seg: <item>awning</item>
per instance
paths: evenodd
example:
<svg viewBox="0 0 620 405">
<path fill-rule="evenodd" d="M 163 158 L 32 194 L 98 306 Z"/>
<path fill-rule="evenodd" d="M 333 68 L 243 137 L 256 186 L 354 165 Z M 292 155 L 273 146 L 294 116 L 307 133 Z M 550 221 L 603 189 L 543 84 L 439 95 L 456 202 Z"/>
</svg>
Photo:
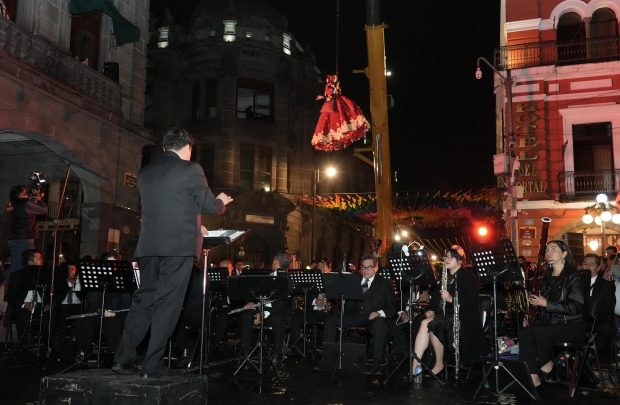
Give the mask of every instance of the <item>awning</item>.
<svg viewBox="0 0 620 405">
<path fill-rule="evenodd" d="M 82 14 L 98 10 L 111 17 L 113 21 L 114 33 L 118 46 L 133 42 L 138 41 L 140 37 L 140 29 L 134 25 L 121 15 L 114 5 L 111 0 L 71 0 L 69 6 L 71 14 Z"/>
</svg>

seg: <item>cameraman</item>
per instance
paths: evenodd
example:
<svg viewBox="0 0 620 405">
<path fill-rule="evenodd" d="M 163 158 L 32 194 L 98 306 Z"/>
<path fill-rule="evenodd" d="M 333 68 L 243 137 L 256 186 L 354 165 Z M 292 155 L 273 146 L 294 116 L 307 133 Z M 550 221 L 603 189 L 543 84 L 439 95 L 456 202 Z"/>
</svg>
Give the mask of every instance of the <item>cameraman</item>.
<svg viewBox="0 0 620 405">
<path fill-rule="evenodd" d="M 7 228 L 6 233 L 11 256 L 10 274 L 21 269 L 21 258 L 24 251 L 35 248 L 34 241 L 37 236 L 37 224 L 36 217 L 39 215 L 45 215 L 49 212 L 46 203 L 42 201 L 44 195 L 39 188 L 33 188 L 30 197 L 26 187 L 22 185 L 16 185 L 11 188 L 10 195 L 10 200 L 5 207 L 5 211 L 7 218 Z"/>
</svg>

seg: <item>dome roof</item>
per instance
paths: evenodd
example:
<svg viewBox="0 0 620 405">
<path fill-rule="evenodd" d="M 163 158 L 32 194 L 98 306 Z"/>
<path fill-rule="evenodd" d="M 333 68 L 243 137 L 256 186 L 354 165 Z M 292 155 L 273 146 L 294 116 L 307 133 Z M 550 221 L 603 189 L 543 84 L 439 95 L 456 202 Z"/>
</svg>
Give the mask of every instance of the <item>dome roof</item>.
<svg viewBox="0 0 620 405">
<path fill-rule="evenodd" d="M 191 25 L 193 29 L 213 28 L 222 24 L 222 20 L 227 19 L 232 19 L 236 20 L 239 26 L 254 28 L 266 31 L 274 31 L 281 32 L 286 29 L 286 20 L 284 16 L 270 0 L 201 0 L 194 12 Z"/>
</svg>

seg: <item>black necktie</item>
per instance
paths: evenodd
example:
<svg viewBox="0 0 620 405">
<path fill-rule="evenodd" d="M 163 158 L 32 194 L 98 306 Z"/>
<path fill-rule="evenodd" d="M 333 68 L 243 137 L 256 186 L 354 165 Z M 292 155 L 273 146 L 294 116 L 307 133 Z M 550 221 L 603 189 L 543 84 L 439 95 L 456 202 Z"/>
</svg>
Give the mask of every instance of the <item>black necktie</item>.
<svg viewBox="0 0 620 405">
<path fill-rule="evenodd" d="M 369 284 L 368 279 L 365 279 L 363 284 L 362 285 L 362 290 L 363 294 L 365 294 L 369 288 Z"/>
</svg>

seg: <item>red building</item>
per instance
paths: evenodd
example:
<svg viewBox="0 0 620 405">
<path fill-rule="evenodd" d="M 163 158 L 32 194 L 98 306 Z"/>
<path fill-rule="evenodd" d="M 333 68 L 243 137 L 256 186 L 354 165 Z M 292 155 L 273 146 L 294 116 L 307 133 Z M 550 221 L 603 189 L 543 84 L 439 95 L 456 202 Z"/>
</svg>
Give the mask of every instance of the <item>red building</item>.
<svg viewBox="0 0 620 405">
<path fill-rule="evenodd" d="M 516 160 L 513 179 L 497 179 L 507 187 L 505 210 L 509 233 L 516 237 L 519 253 L 534 260 L 538 252 L 543 217 L 550 217 L 549 239 L 567 238 L 577 257 L 594 250 L 601 253 L 601 246 L 617 245 L 620 226 L 612 221 L 600 225 L 582 222 L 586 207 L 594 205 L 597 194 L 607 194 L 612 203 L 620 189 L 620 37 L 618 33 L 619 0 L 502 0 L 500 37 L 502 46 L 497 50 L 495 64 L 502 76 L 496 76 L 498 120 L 498 153 L 506 156 L 508 161 Z M 516 153 L 510 160 L 508 151 L 512 142 Z"/>
</svg>

